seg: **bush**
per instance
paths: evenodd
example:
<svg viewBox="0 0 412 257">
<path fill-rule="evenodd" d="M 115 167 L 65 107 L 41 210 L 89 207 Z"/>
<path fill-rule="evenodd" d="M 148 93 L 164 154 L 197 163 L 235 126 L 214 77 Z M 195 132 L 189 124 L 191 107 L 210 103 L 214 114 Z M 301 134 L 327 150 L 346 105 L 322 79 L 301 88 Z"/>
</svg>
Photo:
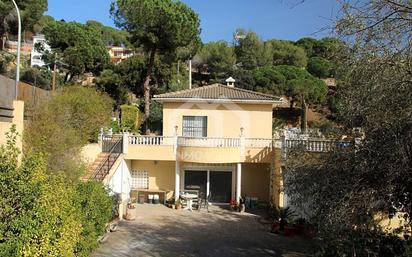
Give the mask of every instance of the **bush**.
<svg viewBox="0 0 412 257">
<path fill-rule="evenodd" d="M 132 132 L 138 132 L 141 124 L 142 118 L 141 114 L 137 106 L 131 105 L 123 105 L 120 107 L 121 111 L 121 129 L 125 131 Z"/>
<path fill-rule="evenodd" d="M 100 182 L 88 182 L 86 183 L 79 183 L 76 188 L 80 209 L 79 211 L 81 218 L 82 227 L 81 238 L 76 246 L 76 256 L 88 256 L 98 245 L 97 238 L 105 233 L 106 224 L 112 219 L 113 215 L 112 211 L 114 202 L 112 197 L 110 197 Z"/>
<path fill-rule="evenodd" d="M 347 231 L 338 238 L 334 235 L 325 235 L 319 242 L 319 247 L 315 257 L 345 257 L 349 256 L 364 257 L 410 257 L 412 253 L 412 242 L 403 240 L 398 237 L 391 235 L 387 235 L 371 231 Z"/>
<path fill-rule="evenodd" d="M 106 95 L 100 93 L 93 89 L 79 86 L 71 86 L 64 89 L 62 93 L 54 97 L 41 106 L 36 107 L 33 118 L 28 122 L 24 132 L 24 149 L 26 153 L 34 152 L 44 153 L 49 172 L 65 171 L 72 178 L 77 178 L 80 174 L 83 167 L 81 167 L 81 159 L 79 155 L 81 147 L 92 141 L 96 141 L 98 132 L 100 127 L 105 127 L 110 121 L 112 105 L 112 100 Z"/>
<path fill-rule="evenodd" d="M 19 167 L 17 162 L 18 150 L 15 146 L 16 135 L 14 129 L 9 135 L 9 141 L 6 147 L 0 146 L 0 256 L 16 257 L 21 256 L 87 256 L 98 246 L 97 238 L 104 233 L 106 224 L 112 219 L 113 201 L 100 183 L 95 182 L 81 183 L 83 182 L 68 183 L 68 179 L 63 173 L 55 174 L 47 174 L 46 169 L 47 165 L 41 154 L 26 156 Z"/>
</svg>

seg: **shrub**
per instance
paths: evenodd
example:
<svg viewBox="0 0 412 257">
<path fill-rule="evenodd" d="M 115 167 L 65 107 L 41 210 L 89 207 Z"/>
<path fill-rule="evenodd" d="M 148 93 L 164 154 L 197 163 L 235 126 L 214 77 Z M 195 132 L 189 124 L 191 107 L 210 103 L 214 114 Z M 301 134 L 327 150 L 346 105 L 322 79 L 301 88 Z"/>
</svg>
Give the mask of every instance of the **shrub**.
<svg viewBox="0 0 412 257">
<path fill-rule="evenodd" d="M 54 97 L 41 106 L 36 107 L 33 118 L 28 122 L 24 132 L 24 149 L 25 153 L 36 152 L 44 153 L 47 166 L 49 172 L 65 171 L 72 178 L 77 178 L 80 174 L 82 169 L 79 155 L 81 147 L 85 145 L 90 141 L 95 141 L 100 127 L 106 126 L 110 121 L 112 101 L 107 95 L 100 93 L 93 89 L 77 86 L 71 86 L 64 89 L 62 93 Z"/>
<path fill-rule="evenodd" d="M 111 221 L 114 201 L 99 182 L 89 182 L 85 183 L 79 183 L 76 188 L 80 209 L 79 211 L 81 218 L 82 227 L 81 238 L 76 246 L 76 256 L 88 256 L 98 245 L 97 238 L 105 233 L 106 224 Z"/>
<path fill-rule="evenodd" d="M 139 111 L 138 107 L 137 107 L 133 105 L 123 105 L 120 107 L 121 111 L 121 129 L 125 131 L 132 132 L 138 132 L 141 124 L 142 118 L 142 116 Z"/>
</svg>

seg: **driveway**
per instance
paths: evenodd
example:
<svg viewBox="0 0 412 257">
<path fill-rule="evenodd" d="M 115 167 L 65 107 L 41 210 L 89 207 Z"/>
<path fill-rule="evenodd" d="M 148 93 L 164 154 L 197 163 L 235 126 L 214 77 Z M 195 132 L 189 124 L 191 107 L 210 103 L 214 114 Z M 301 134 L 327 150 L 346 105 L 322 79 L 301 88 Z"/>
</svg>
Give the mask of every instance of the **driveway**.
<svg viewBox="0 0 412 257">
<path fill-rule="evenodd" d="M 182 256 L 195 257 L 199 256 L 212 257 L 248 256 L 277 256 L 294 257 L 307 256 L 310 249 L 310 243 L 301 237 L 286 237 L 269 233 L 269 226 L 258 222 L 259 216 L 247 213 L 236 213 L 215 206 L 210 208 L 210 212 L 202 211 L 173 210 L 161 205 L 152 205 L 146 204 L 136 206 L 136 220 L 121 222 L 117 231 L 110 234 L 106 241 L 91 255 L 95 257 L 114 256 L 122 257 L 153 256 Z"/>
</svg>

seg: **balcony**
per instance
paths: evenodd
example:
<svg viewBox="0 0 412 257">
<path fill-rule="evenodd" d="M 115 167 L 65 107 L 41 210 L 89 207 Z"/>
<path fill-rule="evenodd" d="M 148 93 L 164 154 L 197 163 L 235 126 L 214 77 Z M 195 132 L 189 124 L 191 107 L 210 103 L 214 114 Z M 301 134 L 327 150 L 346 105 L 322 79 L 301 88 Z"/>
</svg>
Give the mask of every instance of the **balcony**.
<svg viewBox="0 0 412 257">
<path fill-rule="evenodd" d="M 129 136 L 129 142 L 127 158 L 141 160 L 149 160 L 153 159 L 160 160 L 178 160 L 188 162 L 213 163 L 222 163 L 251 162 L 270 162 L 271 158 L 266 158 L 271 156 L 273 148 L 273 140 L 260 138 L 243 138 L 245 137 L 229 138 L 201 137 L 175 137 L 153 136 Z"/>
</svg>

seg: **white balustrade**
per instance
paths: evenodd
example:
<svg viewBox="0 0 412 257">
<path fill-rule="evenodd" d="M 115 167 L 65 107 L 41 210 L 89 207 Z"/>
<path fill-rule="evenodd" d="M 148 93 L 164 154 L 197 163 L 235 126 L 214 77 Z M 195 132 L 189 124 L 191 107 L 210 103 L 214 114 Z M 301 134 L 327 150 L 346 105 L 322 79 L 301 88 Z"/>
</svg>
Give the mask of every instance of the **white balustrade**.
<svg viewBox="0 0 412 257">
<path fill-rule="evenodd" d="M 240 147 L 240 138 L 221 138 L 199 137 L 179 137 L 178 140 L 178 145 L 180 146 L 193 147 L 205 147 L 224 148 L 235 148 Z"/>
<path fill-rule="evenodd" d="M 287 139 L 285 147 L 288 148 L 300 148 L 303 150 L 311 152 L 327 152 L 340 148 L 346 148 L 351 146 L 352 145 L 348 142 L 337 141 L 331 140 L 316 140 L 310 139 L 306 140 L 294 139 Z"/>
<path fill-rule="evenodd" d="M 153 136 L 129 136 L 129 144 L 134 145 L 143 145 L 152 146 L 169 145 L 173 145 L 173 137 Z"/>
<path fill-rule="evenodd" d="M 272 139 L 256 138 L 246 138 L 245 141 L 245 147 L 248 148 L 268 148 L 272 147 L 273 143 L 273 141 Z"/>
</svg>

